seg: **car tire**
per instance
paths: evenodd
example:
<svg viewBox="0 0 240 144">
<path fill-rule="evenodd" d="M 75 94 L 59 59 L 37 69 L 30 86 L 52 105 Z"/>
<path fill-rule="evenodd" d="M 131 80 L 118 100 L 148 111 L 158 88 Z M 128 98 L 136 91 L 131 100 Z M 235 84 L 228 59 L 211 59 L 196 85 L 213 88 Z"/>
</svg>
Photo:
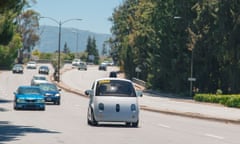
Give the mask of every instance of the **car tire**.
<svg viewBox="0 0 240 144">
<path fill-rule="evenodd" d="M 54 104 L 56 105 L 60 105 L 60 101 L 55 101 Z"/>
<path fill-rule="evenodd" d="M 92 126 L 97 126 L 98 123 L 97 122 L 95 119 L 94 114 L 92 108 L 90 114 L 91 120 L 88 119 L 89 123 L 91 123 Z"/>
<path fill-rule="evenodd" d="M 132 124 L 132 128 L 133 127 L 137 128 L 139 123 L 139 121 L 135 122 L 133 122 Z"/>
<path fill-rule="evenodd" d="M 131 126 L 131 123 L 130 122 L 126 122 L 126 126 L 129 127 Z"/>
<path fill-rule="evenodd" d="M 13 108 L 15 109 L 13 110 L 18 110 L 18 107 L 17 109 L 16 104 L 14 104 Z"/>
</svg>

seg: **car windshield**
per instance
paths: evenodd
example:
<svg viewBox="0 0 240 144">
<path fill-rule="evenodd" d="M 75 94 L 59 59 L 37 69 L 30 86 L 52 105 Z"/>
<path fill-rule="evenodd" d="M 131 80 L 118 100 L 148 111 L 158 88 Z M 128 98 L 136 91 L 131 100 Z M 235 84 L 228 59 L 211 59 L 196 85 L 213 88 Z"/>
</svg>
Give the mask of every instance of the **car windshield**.
<svg viewBox="0 0 240 144">
<path fill-rule="evenodd" d="M 20 65 L 14 65 L 14 68 L 22 68 L 24 66 Z"/>
<path fill-rule="evenodd" d="M 30 62 L 27 64 L 36 64 L 36 62 Z"/>
<path fill-rule="evenodd" d="M 36 80 L 46 80 L 46 77 L 39 77 L 37 76 L 33 78 Z"/>
<path fill-rule="evenodd" d="M 18 94 L 40 94 L 41 93 L 39 88 L 32 88 L 28 87 L 30 88 L 19 88 L 18 90 Z"/>
<path fill-rule="evenodd" d="M 57 87 L 53 84 L 39 84 L 40 89 L 44 91 L 58 91 Z"/>
<path fill-rule="evenodd" d="M 41 66 L 40 69 L 48 69 L 48 67 L 46 66 Z"/>
<path fill-rule="evenodd" d="M 136 97 L 136 94 L 134 89 L 131 83 L 127 81 L 117 80 L 99 80 L 96 87 L 96 96 L 112 96 L 129 97 Z"/>
</svg>

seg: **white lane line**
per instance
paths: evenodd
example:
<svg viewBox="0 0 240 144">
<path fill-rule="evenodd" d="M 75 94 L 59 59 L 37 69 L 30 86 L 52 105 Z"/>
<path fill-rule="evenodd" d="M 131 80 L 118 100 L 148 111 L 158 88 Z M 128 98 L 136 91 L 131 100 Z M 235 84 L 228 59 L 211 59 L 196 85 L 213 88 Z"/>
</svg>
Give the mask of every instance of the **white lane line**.
<svg viewBox="0 0 240 144">
<path fill-rule="evenodd" d="M 162 124 L 158 124 L 159 127 L 168 128 L 170 128 L 170 126 Z"/>
<path fill-rule="evenodd" d="M 205 133 L 204 135 L 208 137 L 214 138 L 217 139 L 224 139 L 224 137 L 215 135 L 213 134 Z"/>
</svg>

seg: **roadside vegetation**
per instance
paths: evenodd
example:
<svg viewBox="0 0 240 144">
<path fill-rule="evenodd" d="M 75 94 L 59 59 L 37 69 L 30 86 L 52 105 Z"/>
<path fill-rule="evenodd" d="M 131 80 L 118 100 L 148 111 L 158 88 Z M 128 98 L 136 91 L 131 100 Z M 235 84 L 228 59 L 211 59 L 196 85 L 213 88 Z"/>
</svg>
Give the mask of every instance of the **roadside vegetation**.
<svg viewBox="0 0 240 144">
<path fill-rule="evenodd" d="M 117 58 L 120 65 L 128 78 L 138 77 L 140 79 L 145 81 L 148 88 L 154 89 L 160 91 L 185 95 L 189 95 L 189 83 L 188 78 L 191 77 L 191 66 L 192 68 L 192 76 L 197 79 L 193 83 L 193 87 L 198 88 L 200 93 L 215 93 L 216 89 L 221 89 L 224 94 L 235 94 L 240 93 L 240 43 L 239 39 L 240 31 L 240 9 L 239 0 L 150 0 L 141 0 L 135 1 L 129 0 L 125 0 L 120 6 L 116 8 L 110 19 L 113 24 L 112 29 L 113 37 L 109 40 L 112 48 L 112 55 Z M 138 67 L 141 71 L 136 73 L 136 67 Z"/>
<path fill-rule="evenodd" d="M 230 107 L 240 108 L 240 94 L 228 94 L 230 95 L 224 94 L 205 94 L 197 93 L 199 94 L 195 94 L 194 99 L 194 100 L 202 102 L 216 103 L 224 105 Z"/>
</svg>

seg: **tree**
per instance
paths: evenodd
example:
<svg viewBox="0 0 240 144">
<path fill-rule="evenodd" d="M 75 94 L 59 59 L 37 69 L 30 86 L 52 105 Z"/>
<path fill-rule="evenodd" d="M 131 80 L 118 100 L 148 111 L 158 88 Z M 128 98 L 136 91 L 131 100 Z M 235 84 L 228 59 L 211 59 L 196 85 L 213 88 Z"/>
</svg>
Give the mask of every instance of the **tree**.
<svg viewBox="0 0 240 144">
<path fill-rule="evenodd" d="M 21 52 L 23 52 L 25 51 L 29 53 L 30 54 L 32 49 L 34 48 L 39 39 L 38 30 L 39 26 L 38 17 L 39 19 L 39 14 L 36 12 L 32 10 L 28 10 L 24 12 L 18 17 L 18 32 L 22 34 L 23 48 Z M 30 59 L 30 55 L 29 56 Z"/>
<path fill-rule="evenodd" d="M 23 7 L 27 5 L 27 1 L 23 0 L 1 0 L 0 3 L 0 58 L 1 56 L 0 63 L 0 67 L 6 69 L 10 69 L 14 62 L 18 54 L 19 49 L 22 47 L 21 38 L 20 34 L 16 31 L 17 24 L 18 24 L 16 20 L 18 15 L 20 14 Z"/>
<path fill-rule="evenodd" d="M 94 64 L 98 64 L 99 62 L 99 55 L 98 51 L 96 47 L 96 41 L 94 37 L 92 39 L 89 35 L 87 42 L 86 50 L 85 51 L 88 55 L 88 60 L 86 61 L 90 62 L 94 62 Z"/>
<path fill-rule="evenodd" d="M 67 54 L 71 53 L 70 52 L 69 46 L 68 48 L 66 41 L 64 45 L 63 53 Z"/>
<path fill-rule="evenodd" d="M 102 55 L 105 56 L 107 55 L 107 41 L 104 41 L 103 45 L 102 46 Z"/>
</svg>

